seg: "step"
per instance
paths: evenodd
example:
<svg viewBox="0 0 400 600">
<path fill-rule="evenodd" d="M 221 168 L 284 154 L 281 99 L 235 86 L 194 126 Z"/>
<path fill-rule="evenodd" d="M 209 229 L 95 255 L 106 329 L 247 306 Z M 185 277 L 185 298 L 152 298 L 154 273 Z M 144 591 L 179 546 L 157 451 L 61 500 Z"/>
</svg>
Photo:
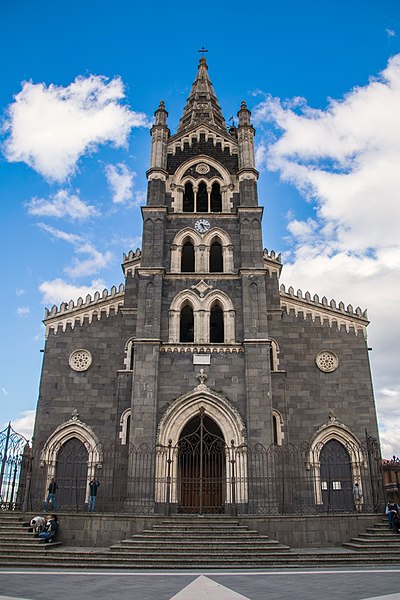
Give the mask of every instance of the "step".
<svg viewBox="0 0 400 600">
<path fill-rule="evenodd" d="M 240 539 L 236 540 L 205 540 L 197 541 L 195 545 L 196 548 L 210 547 L 235 547 L 239 545 L 244 548 L 265 547 L 270 547 L 283 546 L 280 542 L 273 540 L 257 540 L 259 539 L 244 541 Z M 111 546 L 111 548 L 122 547 L 130 547 L 134 548 L 139 547 L 151 547 L 156 549 L 160 547 L 165 547 L 165 540 L 155 540 L 147 542 L 146 540 L 140 539 L 126 539 Z M 184 547 L 193 548 L 194 545 L 190 541 L 182 540 L 178 547 Z"/>
</svg>

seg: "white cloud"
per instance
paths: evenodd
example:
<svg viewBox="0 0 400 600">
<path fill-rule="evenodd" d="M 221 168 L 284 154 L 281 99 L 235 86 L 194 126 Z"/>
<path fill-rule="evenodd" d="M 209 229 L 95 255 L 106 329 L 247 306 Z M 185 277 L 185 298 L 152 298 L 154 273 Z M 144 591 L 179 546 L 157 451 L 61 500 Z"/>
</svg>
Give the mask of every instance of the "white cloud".
<svg viewBox="0 0 400 600">
<path fill-rule="evenodd" d="M 32 438 L 36 411 L 34 410 L 27 410 L 22 412 L 20 417 L 16 419 L 11 421 L 11 425 L 14 430 L 18 433 L 22 435 L 29 440 Z"/>
<path fill-rule="evenodd" d="M 112 199 L 114 203 L 122 203 L 132 199 L 133 195 L 133 184 L 136 173 L 132 171 L 123 163 L 119 163 L 115 165 L 109 164 L 105 166 L 105 171 L 108 184 L 112 192 Z"/>
<path fill-rule="evenodd" d="M 389 38 L 394 37 L 396 36 L 396 32 L 392 29 L 388 28 L 385 29 L 387 30 L 385 30 Z"/>
<path fill-rule="evenodd" d="M 76 234 L 66 232 L 48 225 L 43 223 L 37 223 L 38 227 L 52 236 L 53 238 L 62 240 L 72 244 L 78 244 L 83 241 L 80 236 Z"/>
<path fill-rule="evenodd" d="M 290 233 L 294 236 L 298 238 L 307 238 L 315 231 L 318 226 L 317 222 L 310 218 L 305 221 L 301 221 L 296 219 L 291 220 L 288 224 L 287 228 Z"/>
<path fill-rule="evenodd" d="M 105 287 L 104 281 L 100 279 L 92 281 L 91 285 L 87 286 L 76 286 L 67 282 L 60 278 L 49 281 L 45 281 L 39 285 L 39 290 L 43 295 L 42 300 L 43 304 L 49 305 L 54 304 L 58 305 L 62 302 L 71 300 L 75 301 L 80 297 L 85 298 L 88 294 L 92 295 L 97 291 L 102 291 Z"/>
<path fill-rule="evenodd" d="M 150 124 L 146 114 L 131 111 L 127 106 L 122 104 L 125 94 L 122 78 L 116 77 L 109 81 L 106 77 L 90 75 L 89 77 L 77 77 L 73 83 L 66 87 L 25 82 L 9 108 L 5 128 L 9 135 L 5 143 L 5 156 L 9 162 L 24 162 L 38 172 L 48 180 L 62 182 L 75 172 L 78 160 L 84 155 L 96 151 L 100 144 L 110 143 L 117 147 L 125 146 L 132 127 L 145 127 Z"/>
<path fill-rule="evenodd" d="M 16 288 L 16 291 L 15 289 L 16 296 L 20 296 L 26 293 L 26 290 L 21 288 Z"/>
<path fill-rule="evenodd" d="M 36 216 L 43 216 L 59 218 L 70 218 L 74 220 L 83 220 L 93 216 L 98 216 L 100 213 L 95 207 L 87 204 L 83 201 L 75 194 L 71 194 L 66 190 L 60 189 L 49 199 L 34 198 L 27 204 L 28 214 Z"/>
<path fill-rule="evenodd" d="M 22 307 L 17 307 L 16 311 L 18 316 L 21 317 L 25 317 L 29 315 L 30 313 L 30 308 L 26 306 Z"/>
<path fill-rule="evenodd" d="M 85 243 L 77 248 L 76 252 L 80 254 L 85 254 L 90 255 L 86 259 L 80 260 L 74 256 L 73 261 L 73 266 L 64 268 L 64 270 L 70 277 L 78 277 L 96 274 L 102 269 L 108 266 L 113 258 L 112 253 L 108 251 L 104 253 L 102 253 L 96 249 L 91 243 Z"/>
<path fill-rule="evenodd" d="M 310 204 L 314 215 L 312 219 L 290 217 L 287 231 L 291 234 L 288 263 L 284 266 L 282 281 L 288 285 L 367 309 L 371 321 L 368 344 L 374 348 L 371 357 L 383 446 L 385 455 L 400 454 L 400 437 L 396 430 L 396 415 L 400 416 L 400 411 L 393 412 L 393 396 L 383 390 L 396 390 L 397 406 L 399 401 L 398 365 L 400 361 L 400 321 L 396 318 L 398 299 L 400 295 L 400 204 L 399 200 L 400 175 L 400 54 L 390 59 L 386 68 L 378 78 L 371 79 L 367 85 L 353 89 L 341 100 L 330 100 L 326 110 L 313 110 L 299 97 L 287 102 L 268 97 L 252 111 L 261 128 L 267 124 L 275 127 L 275 140 L 269 147 L 265 159 L 267 167 L 278 172 L 283 180 L 292 183 Z M 269 130 L 265 135 L 265 140 L 271 139 Z M 305 205 L 299 209 L 303 213 Z"/>
<path fill-rule="evenodd" d="M 2 387 L 1 388 L 1 392 L 4 396 L 8 396 L 8 392 L 6 388 L 4 386 Z"/>
</svg>

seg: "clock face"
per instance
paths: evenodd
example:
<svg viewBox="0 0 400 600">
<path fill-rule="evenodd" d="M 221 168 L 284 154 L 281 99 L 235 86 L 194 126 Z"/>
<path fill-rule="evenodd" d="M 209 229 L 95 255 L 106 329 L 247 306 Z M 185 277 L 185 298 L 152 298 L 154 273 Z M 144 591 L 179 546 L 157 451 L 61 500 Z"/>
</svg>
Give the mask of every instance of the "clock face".
<svg viewBox="0 0 400 600">
<path fill-rule="evenodd" d="M 196 221 L 195 226 L 196 231 L 200 232 L 198 233 L 203 233 L 207 232 L 210 227 L 210 224 L 208 220 L 204 219 L 200 219 Z"/>
</svg>

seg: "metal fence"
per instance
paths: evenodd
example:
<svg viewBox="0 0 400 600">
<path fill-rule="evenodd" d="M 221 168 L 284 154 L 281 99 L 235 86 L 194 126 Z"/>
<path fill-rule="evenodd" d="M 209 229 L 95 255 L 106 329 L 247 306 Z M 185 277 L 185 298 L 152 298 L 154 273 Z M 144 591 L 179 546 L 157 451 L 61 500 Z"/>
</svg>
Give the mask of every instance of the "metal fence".
<svg viewBox="0 0 400 600">
<path fill-rule="evenodd" d="M 28 501 L 26 484 L 29 479 L 31 453 L 28 440 L 23 436 L 15 431 L 10 424 L 0 434 L 0 510 L 20 510 L 24 502 Z"/>
<path fill-rule="evenodd" d="M 379 444 L 367 435 L 363 445 L 343 444 L 333 440 L 323 445 L 312 447 L 307 443 L 264 446 L 260 443 L 254 446 L 226 444 L 205 421 L 202 429 L 187 432 L 178 443 L 155 447 L 111 445 L 90 449 L 75 437 L 60 447 L 54 462 L 43 460 L 43 451 L 39 447 L 32 452 L 24 437 L 17 438 L 12 430 L 2 432 L 0 439 L 2 509 L 43 510 L 50 478 L 55 476 L 58 487 L 56 494 L 57 511 L 83 511 L 88 509 L 89 480 L 95 476 L 100 482 L 95 511 L 133 514 L 210 513 L 263 515 L 312 514 L 346 512 L 381 512 L 385 502 Z"/>
</svg>

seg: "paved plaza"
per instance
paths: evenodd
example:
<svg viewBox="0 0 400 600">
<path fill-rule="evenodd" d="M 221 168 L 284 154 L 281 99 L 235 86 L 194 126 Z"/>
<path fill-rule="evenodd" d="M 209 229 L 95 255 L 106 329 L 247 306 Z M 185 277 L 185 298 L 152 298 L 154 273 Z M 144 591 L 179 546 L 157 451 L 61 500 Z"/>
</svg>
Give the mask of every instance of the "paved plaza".
<svg viewBox="0 0 400 600">
<path fill-rule="evenodd" d="M 154 600 L 284 600 L 288 599 L 305 600 L 321 599 L 338 600 L 400 600 L 400 569 L 387 568 L 367 569 L 353 569 L 277 570 L 190 572 L 161 571 L 133 572 L 113 571 L 109 572 L 57 570 L 0 570 L 0 600 L 15 598 L 30 600 L 77 600 L 81 599 Z"/>
</svg>

